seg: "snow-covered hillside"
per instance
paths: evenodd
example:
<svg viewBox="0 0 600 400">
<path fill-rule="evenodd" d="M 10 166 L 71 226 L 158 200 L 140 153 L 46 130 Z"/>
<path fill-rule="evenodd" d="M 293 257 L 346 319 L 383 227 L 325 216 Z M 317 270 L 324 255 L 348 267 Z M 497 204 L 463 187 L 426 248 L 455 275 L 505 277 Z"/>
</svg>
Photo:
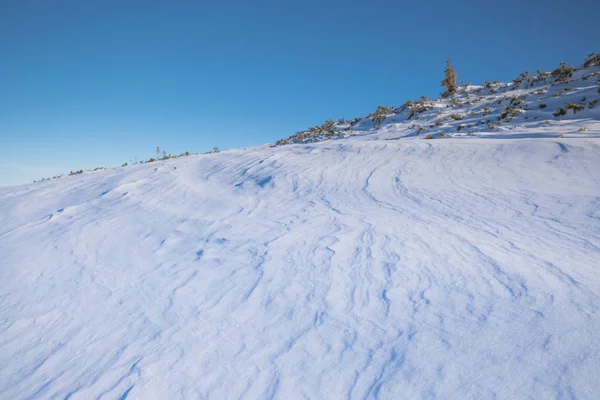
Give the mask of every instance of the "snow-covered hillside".
<svg viewBox="0 0 600 400">
<path fill-rule="evenodd" d="M 294 143 L 306 143 L 336 138 L 346 138 L 354 136 L 367 136 L 372 139 L 431 139 L 449 137 L 504 137 L 508 135 L 515 137 L 555 137 L 559 135 L 578 136 L 600 135 L 600 54 L 592 53 L 582 66 L 570 67 L 562 64 L 552 72 L 537 71 L 535 75 L 524 72 L 511 83 L 487 82 L 482 86 L 467 85 L 459 87 L 457 93 L 451 97 L 432 100 L 425 97 L 414 101 L 409 101 L 399 107 L 380 107 L 369 115 L 351 120 L 330 121 L 278 141 L 279 145 Z"/>
<path fill-rule="evenodd" d="M 439 137 L 439 130 L 472 122 L 466 108 L 441 107 L 446 100 L 435 101 L 434 108 L 405 123 L 406 114 L 389 115 L 377 130 L 366 120 L 358 122 L 347 139 L 228 151 L 92 172 L 33 184 L 0 189 L 0 398 L 129 399 L 211 398 L 216 399 L 511 398 L 599 398 L 600 349 L 600 147 L 596 107 L 555 119 L 546 116 L 563 97 L 550 94 L 564 87 L 547 87 L 548 111 L 538 109 L 532 94 L 528 94 L 529 110 L 493 129 L 467 138 Z M 573 73 L 572 89 L 561 95 L 594 99 L 595 76 L 584 81 L 581 70 Z M 540 87 L 510 90 L 499 84 L 496 94 L 479 98 L 524 95 Z M 418 136 L 408 124 L 428 125 Z M 476 114 L 494 101 L 474 105 Z M 462 120 L 445 118 L 460 111 Z M 435 140 L 404 140 L 422 138 L 429 133 Z"/>
</svg>

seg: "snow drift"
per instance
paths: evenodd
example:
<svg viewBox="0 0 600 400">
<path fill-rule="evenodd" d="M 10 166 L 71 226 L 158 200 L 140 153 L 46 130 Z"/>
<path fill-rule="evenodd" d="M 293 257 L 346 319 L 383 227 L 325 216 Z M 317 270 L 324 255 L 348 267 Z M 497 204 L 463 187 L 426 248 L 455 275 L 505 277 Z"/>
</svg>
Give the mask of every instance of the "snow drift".
<svg viewBox="0 0 600 400">
<path fill-rule="evenodd" d="M 126 167 L 0 190 L 0 398 L 7 398 L 457 398 L 595 398 L 600 392 L 596 366 L 600 365 L 600 201 L 600 144 L 594 139 L 545 139 L 390 141 L 352 139 L 313 144 L 248 149 Z"/>
</svg>

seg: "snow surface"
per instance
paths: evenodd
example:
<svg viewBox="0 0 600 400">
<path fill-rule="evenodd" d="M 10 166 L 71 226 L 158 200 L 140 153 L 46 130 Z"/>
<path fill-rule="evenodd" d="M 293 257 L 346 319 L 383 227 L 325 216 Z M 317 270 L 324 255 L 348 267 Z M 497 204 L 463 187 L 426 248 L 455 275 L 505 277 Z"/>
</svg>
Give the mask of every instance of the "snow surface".
<svg viewBox="0 0 600 400">
<path fill-rule="evenodd" d="M 597 368 L 600 363 L 600 142 L 593 139 L 461 139 L 406 141 L 366 141 L 359 138 L 313 144 L 255 148 L 114 169 L 0 190 L 0 398 L 163 398 L 597 398 L 600 391 Z"/>
</svg>

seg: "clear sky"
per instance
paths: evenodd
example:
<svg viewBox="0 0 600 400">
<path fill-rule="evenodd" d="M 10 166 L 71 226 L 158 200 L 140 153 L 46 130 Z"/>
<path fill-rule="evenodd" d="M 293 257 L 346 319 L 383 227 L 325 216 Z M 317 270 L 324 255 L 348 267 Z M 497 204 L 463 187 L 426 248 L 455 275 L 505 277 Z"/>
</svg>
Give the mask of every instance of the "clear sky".
<svg viewBox="0 0 600 400">
<path fill-rule="evenodd" d="M 372 112 L 379 105 L 399 105 L 409 99 L 438 96 L 446 57 L 451 56 L 460 79 L 477 84 L 487 80 L 511 80 L 523 71 L 552 70 L 561 60 L 573 65 L 582 63 L 587 54 L 598 49 L 600 1 L 482 0 L 446 1 L 250 1 L 8 0 L 0 1 L 0 185 L 19 183 L 77 169 L 116 165 L 153 156 L 157 145 L 172 153 L 208 151 L 215 144 L 223 149 L 268 143 L 331 118 L 352 118 Z"/>
</svg>

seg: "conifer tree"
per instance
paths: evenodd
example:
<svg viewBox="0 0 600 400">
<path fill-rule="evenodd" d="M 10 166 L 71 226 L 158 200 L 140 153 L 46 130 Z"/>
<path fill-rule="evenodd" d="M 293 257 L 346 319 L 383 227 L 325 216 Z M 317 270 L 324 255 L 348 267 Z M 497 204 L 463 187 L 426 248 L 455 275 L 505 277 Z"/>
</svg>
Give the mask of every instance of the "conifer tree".
<svg viewBox="0 0 600 400">
<path fill-rule="evenodd" d="M 446 89 L 442 94 L 443 97 L 447 97 L 455 93 L 457 89 L 456 79 L 457 81 L 457 75 L 451 64 L 451 60 L 449 57 L 445 71 L 445 76 L 442 82 L 442 86 Z"/>
</svg>

